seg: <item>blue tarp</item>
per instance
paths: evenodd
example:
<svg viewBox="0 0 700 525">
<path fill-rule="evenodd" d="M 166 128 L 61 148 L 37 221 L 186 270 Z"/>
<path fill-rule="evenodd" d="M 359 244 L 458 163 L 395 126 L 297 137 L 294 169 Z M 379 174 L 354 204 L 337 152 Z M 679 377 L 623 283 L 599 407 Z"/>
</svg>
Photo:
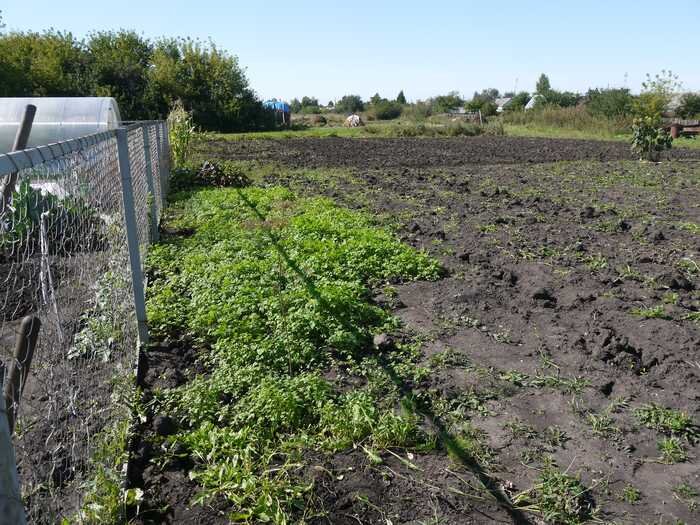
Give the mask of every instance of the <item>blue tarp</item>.
<svg viewBox="0 0 700 525">
<path fill-rule="evenodd" d="M 269 109 L 273 109 L 279 111 L 285 112 L 286 113 L 290 113 L 290 106 L 285 102 L 274 100 L 270 100 L 263 102 L 263 106 Z"/>
</svg>

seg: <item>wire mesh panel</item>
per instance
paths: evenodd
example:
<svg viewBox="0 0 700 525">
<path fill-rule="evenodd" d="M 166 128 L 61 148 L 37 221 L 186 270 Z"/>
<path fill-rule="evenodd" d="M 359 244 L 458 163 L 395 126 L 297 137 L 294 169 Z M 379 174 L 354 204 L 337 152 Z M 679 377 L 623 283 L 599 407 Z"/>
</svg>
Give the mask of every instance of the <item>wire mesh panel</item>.
<svg viewBox="0 0 700 525">
<path fill-rule="evenodd" d="M 21 487 L 30 523 L 55 523 L 65 518 L 72 522 L 80 508 L 91 473 L 91 460 L 104 432 L 119 416 L 117 398 L 126 394 L 124 378 L 132 378 L 137 357 L 138 337 L 132 277 L 125 227 L 122 180 L 119 167 L 117 137 L 109 132 L 64 144 L 38 148 L 18 154 L 0 155 L 0 180 L 8 181 L 11 170 L 18 174 L 10 203 L 0 205 L 0 358 L 6 368 L 13 364 L 12 352 L 22 318 L 30 314 L 39 318 L 41 325 L 30 372 L 17 407 L 14 442 Z M 139 244 L 142 258 L 149 240 L 148 193 L 145 180 L 146 166 L 142 125 L 129 130 L 128 141 L 133 187 L 126 188 L 134 197 Z M 160 166 L 161 160 L 157 154 L 152 158 Z M 152 176 L 161 183 L 156 169 Z"/>
</svg>

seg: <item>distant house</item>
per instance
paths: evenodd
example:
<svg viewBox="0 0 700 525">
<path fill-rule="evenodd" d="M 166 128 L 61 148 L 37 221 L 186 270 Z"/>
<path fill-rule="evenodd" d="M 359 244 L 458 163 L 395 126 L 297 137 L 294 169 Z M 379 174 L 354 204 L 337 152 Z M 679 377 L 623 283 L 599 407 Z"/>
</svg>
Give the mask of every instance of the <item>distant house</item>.
<svg viewBox="0 0 700 525">
<path fill-rule="evenodd" d="M 467 110 L 463 107 L 458 107 L 456 108 L 451 108 L 447 110 L 447 113 L 451 115 L 463 115 L 467 113 Z"/>
<path fill-rule="evenodd" d="M 546 100 L 544 96 L 540 94 L 536 93 L 530 99 L 527 103 L 524 108 L 525 110 L 529 110 L 534 108 L 538 101 L 545 102 Z"/>
<path fill-rule="evenodd" d="M 504 98 L 499 98 L 495 99 L 494 103 L 495 103 L 497 107 L 496 109 L 497 113 L 501 113 L 509 106 L 512 101 L 512 97 L 502 97 Z"/>
</svg>

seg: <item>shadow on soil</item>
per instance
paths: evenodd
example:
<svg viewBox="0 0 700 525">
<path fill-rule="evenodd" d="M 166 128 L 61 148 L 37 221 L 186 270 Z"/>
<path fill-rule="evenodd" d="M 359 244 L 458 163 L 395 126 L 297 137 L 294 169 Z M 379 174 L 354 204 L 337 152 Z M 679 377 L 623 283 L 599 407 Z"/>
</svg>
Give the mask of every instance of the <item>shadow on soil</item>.
<svg viewBox="0 0 700 525">
<path fill-rule="evenodd" d="M 514 506 L 508 497 L 500 489 L 497 482 L 486 473 L 478 462 L 459 443 L 441 420 L 426 403 L 420 401 L 411 388 L 396 372 L 384 356 L 380 354 L 379 361 L 382 367 L 388 374 L 403 396 L 403 403 L 406 408 L 423 417 L 436 429 L 439 441 L 452 456 L 458 459 L 466 468 L 470 470 L 503 510 L 508 513 L 515 524 L 527 524 L 531 523 L 524 513 Z M 297 274 L 305 284 L 309 293 L 317 300 L 321 307 L 335 315 L 334 311 L 317 289 L 315 284 L 289 255 L 272 232 L 268 231 L 267 234 L 273 246 L 291 270 Z M 246 196 L 243 192 L 237 191 L 240 198 L 251 210 L 261 222 L 265 222 L 266 218 Z M 357 332 L 354 326 L 345 319 L 338 319 L 350 332 Z"/>
</svg>

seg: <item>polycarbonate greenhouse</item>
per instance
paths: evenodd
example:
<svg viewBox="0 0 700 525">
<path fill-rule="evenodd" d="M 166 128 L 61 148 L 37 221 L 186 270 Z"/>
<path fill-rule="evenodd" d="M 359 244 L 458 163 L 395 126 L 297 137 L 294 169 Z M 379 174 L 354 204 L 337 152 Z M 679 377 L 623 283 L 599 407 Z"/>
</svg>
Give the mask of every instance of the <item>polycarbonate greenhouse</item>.
<svg viewBox="0 0 700 525">
<path fill-rule="evenodd" d="M 0 98 L 0 154 L 10 151 L 25 108 L 29 104 L 35 105 L 37 109 L 27 147 L 37 146 L 62 141 L 116 128 L 121 124 L 121 118 L 116 100 L 109 97 L 26 97 L 22 98 Z"/>
</svg>

